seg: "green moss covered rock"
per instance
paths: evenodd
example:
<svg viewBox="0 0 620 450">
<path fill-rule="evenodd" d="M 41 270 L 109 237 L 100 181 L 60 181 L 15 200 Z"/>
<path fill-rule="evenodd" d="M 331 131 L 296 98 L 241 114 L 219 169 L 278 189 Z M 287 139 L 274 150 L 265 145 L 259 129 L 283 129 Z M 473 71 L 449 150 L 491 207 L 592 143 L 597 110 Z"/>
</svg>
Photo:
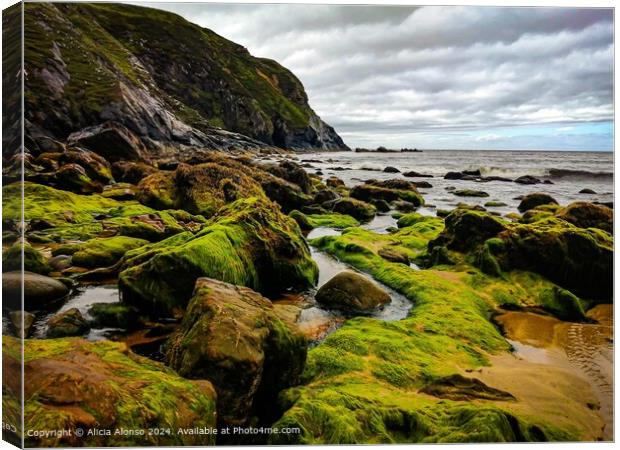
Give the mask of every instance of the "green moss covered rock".
<svg viewBox="0 0 620 450">
<path fill-rule="evenodd" d="M 354 187 L 350 193 L 351 197 L 368 202 L 379 200 L 390 202 L 401 200 L 411 203 L 416 207 L 420 206 L 424 204 L 423 198 L 419 193 L 414 183 L 409 182 L 405 180 L 392 180 L 380 181 L 372 180 Z"/>
<path fill-rule="evenodd" d="M 304 289 L 313 285 L 317 279 L 318 271 L 297 225 L 293 220 L 282 214 L 272 202 L 263 198 L 249 198 L 234 202 L 219 211 L 216 217 L 197 234 L 183 233 L 130 253 L 126 257 L 119 281 L 123 296 L 123 300 L 146 311 L 164 314 L 186 306 L 198 277 L 210 277 L 234 284 L 246 286 L 263 293 L 277 293 L 289 289 Z"/>
<path fill-rule="evenodd" d="M 280 390 L 298 383 L 306 358 L 306 340 L 293 324 L 287 323 L 278 317 L 271 302 L 249 288 L 241 287 L 206 278 L 200 278 L 196 283 L 194 294 L 189 304 L 180 329 L 171 339 L 167 356 L 168 363 L 184 378 L 207 379 L 212 382 L 217 392 L 217 409 L 220 422 L 227 425 L 246 425 L 254 415 L 267 415 Z"/>
<path fill-rule="evenodd" d="M 43 255 L 39 251 L 32 247 L 29 243 L 18 241 L 2 253 L 2 263 L 3 271 L 7 271 L 22 270 L 22 256 L 24 270 L 45 275 L 49 273 L 52 269 Z"/>
<path fill-rule="evenodd" d="M 139 327 L 141 324 L 139 313 L 136 308 L 120 303 L 95 303 L 89 308 L 88 313 L 92 318 L 92 325 L 101 328 L 105 328 L 109 327 L 114 328 L 133 329 Z"/>
<path fill-rule="evenodd" d="M 557 201 L 549 195 L 544 193 L 533 193 L 525 195 L 521 200 L 518 209 L 521 213 L 542 205 L 554 204 L 557 205 Z"/>
<path fill-rule="evenodd" d="M 376 208 L 371 204 L 352 198 L 342 198 L 333 203 L 332 210 L 336 213 L 350 216 L 360 221 L 369 221 L 376 215 Z"/>
<path fill-rule="evenodd" d="M 105 267 L 110 266 L 118 262 L 126 252 L 147 245 L 148 241 L 141 239 L 125 236 L 116 236 L 108 238 L 98 238 L 92 239 L 81 244 L 70 244 L 57 247 L 54 251 L 54 255 L 62 255 L 60 254 L 72 255 L 72 264 L 77 266 L 89 268 Z"/>
<path fill-rule="evenodd" d="M 613 233 L 613 210 L 603 205 L 599 205 L 587 202 L 574 202 L 565 207 L 560 209 L 556 212 L 556 216 L 580 228 L 598 228 L 609 233 Z"/>
<path fill-rule="evenodd" d="M 216 427 L 215 393 L 210 382 L 185 380 L 161 364 L 134 354 L 123 344 L 106 341 L 92 343 L 76 338 L 26 340 L 24 347 L 24 372 L 28 382 L 24 384 L 25 428 L 35 430 L 74 429 L 78 426 L 86 431 L 91 428 L 110 430 L 110 435 L 83 435 L 26 437 L 26 445 L 30 447 L 87 446 L 100 447 L 114 446 L 167 445 L 175 446 L 192 445 L 211 445 L 215 444 L 213 435 L 189 435 L 176 433 L 177 428 Z M 3 343 L 4 370 L 17 381 L 20 371 L 19 359 L 20 347 L 18 340 L 4 336 Z M 170 428 L 171 433 L 136 435 L 114 435 L 116 428 L 130 430 L 147 430 L 151 428 Z"/>
<path fill-rule="evenodd" d="M 72 307 L 71 309 L 55 315 L 48 321 L 46 334 L 48 338 L 56 338 L 78 336 L 82 336 L 90 330 L 90 326 L 87 320 L 83 316 L 78 309 Z"/>
</svg>

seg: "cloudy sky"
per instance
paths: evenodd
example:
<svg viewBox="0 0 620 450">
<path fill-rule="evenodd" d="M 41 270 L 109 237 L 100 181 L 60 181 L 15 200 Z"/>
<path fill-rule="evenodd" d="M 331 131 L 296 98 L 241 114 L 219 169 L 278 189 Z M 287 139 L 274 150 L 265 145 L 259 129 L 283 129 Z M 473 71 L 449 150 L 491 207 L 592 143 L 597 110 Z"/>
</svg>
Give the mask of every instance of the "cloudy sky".
<svg viewBox="0 0 620 450">
<path fill-rule="evenodd" d="M 613 15 L 610 9 L 457 7 L 412 7 L 308 5 L 221 5 L 158 3 L 151 6 L 176 12 L 189 20 L 247 47 L 253 55 L 274 59 L 293 71 L 304 84 L 314 110 L 338 131 L 349 146 L 375 147 L 381 145 L 389 147 L 504 149 L 611 150 L 613 145 Z"/>
</svg>

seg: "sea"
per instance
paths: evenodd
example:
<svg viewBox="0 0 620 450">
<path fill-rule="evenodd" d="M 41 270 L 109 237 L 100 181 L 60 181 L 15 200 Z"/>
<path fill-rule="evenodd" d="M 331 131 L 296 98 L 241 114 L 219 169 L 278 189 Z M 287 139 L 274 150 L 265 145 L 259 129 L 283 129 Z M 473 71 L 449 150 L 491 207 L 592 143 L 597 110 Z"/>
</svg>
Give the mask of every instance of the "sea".
<svg viewBox="0 0 620 450">
<path fill-rule="evenodd" d="M 333 176 L 341 178 L 347 186 L 351 187 L 371 179 L 382 180 L 398 178 L 414 181 L 428 181 L 433 187 L 419 189 L 425 198 L 426 206 L 418 211 L 433 216 L 437 210 L 451 210 L 461 203 L 484 205 L 488 201 L 503 202 L 506 206 L 484 206 L 488 210 L 503 215 L 516 211 L 521 196 L 534 192 L 547 192 L 562 205 L 576 201 L 613 202 L 614 152 L 521 151 L 455 150 L 425 150 L 421 152 L 381 153 L 330 152 L 326 153 L 306 153 L 298 155 L 297 159 L 311 173 L 321 172 L 324 179 Z M 514 182 L 454 180 L 443 179 L 448 171 L 479 170 L 483 177 L 496 176 L 513 179 L 527 174 L 543 180 L 549 180 L 552 184 L 523 185 Z M 481 190 L 488 193 L 490 197 L 458 197 L 451 192 L 453 188 Z M 432 175 L 432 178 L 405 178 L 402 173 L 412 171 Z M 383 171 L 387 166 L 396 167 L 401 173 L 387 173 Z M 583 189 L 592 189 L 596 194 L 579 193 Z"/>
</svg>

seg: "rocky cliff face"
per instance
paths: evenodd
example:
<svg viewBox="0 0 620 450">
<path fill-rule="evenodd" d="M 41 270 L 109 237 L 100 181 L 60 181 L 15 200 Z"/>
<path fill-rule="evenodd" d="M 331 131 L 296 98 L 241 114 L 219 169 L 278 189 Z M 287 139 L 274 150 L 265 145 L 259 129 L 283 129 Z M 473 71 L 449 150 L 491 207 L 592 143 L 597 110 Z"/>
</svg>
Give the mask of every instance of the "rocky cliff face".
<svg viewBox="0 0 620 450">
<path fill-rule="evenodd" d="M 302 84 L 292 73 L 274 61 L 253 56 L 243 47 L 225 39 L 211 31 L 188 22 L 179 16 L 158 10 L 119 4 L 31 4 L 25 4 L 25 85 L 26 93 L 25 112 L 28 147 L 34 152 L 49 150 L 48 137 L 64 141 L 73 133 L 111 123 L 139 139 L 148 152 L 159 157 L 173 154 L 187 147 L 200 147 L 220 149 L 273 147 L 299 149 L 345 149 L 345 145 L 334 129 L 322 121 L 310 107 Z"/>
</svg>

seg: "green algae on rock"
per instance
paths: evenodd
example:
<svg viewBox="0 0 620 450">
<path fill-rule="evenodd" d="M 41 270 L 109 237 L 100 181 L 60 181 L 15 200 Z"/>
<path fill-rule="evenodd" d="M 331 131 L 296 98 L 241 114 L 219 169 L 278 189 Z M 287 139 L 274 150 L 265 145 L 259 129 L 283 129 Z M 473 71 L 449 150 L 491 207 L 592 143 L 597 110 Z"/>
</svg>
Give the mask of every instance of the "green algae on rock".
<svg viewBox="0 0 620 450">
<path fill-rule="evenodd" d="M 52 269 L 43 255 L 39 251 L 32 247 L 29 243 L 19 241 L 2 252 L 2 263 L 3 271 L 22 270 L 22 260 L 23 262 L 23 269 L 32 272 L 44 275 L 47 275 Z"/>
<path fill-rule="evenodd" d="M 47 334 L 45 335 L 49 338 L 58 338 L 76 336 L 82 336 L 90 330 L 90 326 L 87 320 L 82 315 L 79 310 L 75 308 L 71 308 L 71 309 L 55 315 L 48 322 Z"/>
<path fill-rule="evenodd" d="M 298 426 L 303 432 L 294 436 L 271 436 L 271 443 L 384 443 L 407 442 L 485 442 L 563 440 L 576 438 L 575 429 L 557 426 L 552 418 L 524 415 L 512 406 L 510 399 L 480 399 L 475 402 L 443 400 L 417 391 L 468 368 L 474 369 L 488 363 L 488 356 L 508 351 L 510 346 L 488 318 L 491 306 L 487 292 L 469 283 L 470 275 L 466 272 L 447 272 L 436 270 L 416 271 L 402 264 L 387 262 L 379 256 L 373 239 L 360 239 L 354 228 L 340 236 L 326 236 L 313 240 L 312 244 L 367 273 L 407 296 L 415 305 L 406 319 L 394 323 L 359 317 L 350 320 L 310 351 L 303 386 L 289 389 L 281 397 L 282 408 L 288 409 L 275 426 Z"/>
<path fill-rule="evenodd" d="M 72 255 L 72 264 L 80 267 L 93 268 L 111 266 L 120 261 L 126 252 L 147 245 L 148 241 L 141 239 L 124 236 L 115 236 L 108 238 L 98 238 L 92 239 L 80 244 L 67 244 L 56 248 L 53 253 L 55 255 Z"/>
<path fill-rule="evenodd" d="M 267 414 L 279 391 L 297 383 L 306 359 L 306 340 L 293 323 L 287 323 L 280 318 L 270 301 L 248 288 L 236 286 L 212 279 L 200 278 L 197 282 L 180 329 L 171 339 L 167 354 L 168 363 L 183 377 L 194 379 L 207 379 L 212 382 L 217 393 L 218 422 L 227 425 L 241 425 L 249 423 L 251 416 Z"/>
<path fill-rule="evenodd" d="M 222 208 L 202 230 L 194 236 L 190 233 L 183 233 L 129 254 L 125 259 L 119 280 L 123 301 L 152 313 L 165 314 L 186 306 L 192 292 L 195 281 L 201 277 L 210 277 L 238 285 L 247 286 L 262 293 L 278 293 L 290 288 L 303 290 L 315 284 L 318 274 L 317 266 L 311 258 L 308 246 L 294 221 L 281 213 L 275 204 L 263 198 L 249 198 L 236 201 Z"/>
<path fill-rule="evenodd" d="M 25 429 L 50 430 L 82 428 L 86 430 L 93 428 L 110 430 L 110 434 L 92 434 L 79 437 L 73 434 L 30 436 L 25 439 L 28 447 L 46 447 L 86 445 L 94 447 L 156 445 L 214 445 L 214 435 L 178 434 L 177 428 L 216 427 L 215 392 L 208 381 L 192 381 L 184 379 L 163 365 L 130 352 L 124 344 L 105 341 L 91 343 L 79 338 L 24 340 L 24 359 L 23 359 L 26 381 L 24 385 Z M 8 382 L 5 388 L 17 396 L 20 368 L 20 345 L 17 339 L 3 336 L 3 358 Z M 116 428 L 131 430 L 146 430 L 150 428 L 171 428 L 171 433 L 114 435 Z"/>
</svg>

